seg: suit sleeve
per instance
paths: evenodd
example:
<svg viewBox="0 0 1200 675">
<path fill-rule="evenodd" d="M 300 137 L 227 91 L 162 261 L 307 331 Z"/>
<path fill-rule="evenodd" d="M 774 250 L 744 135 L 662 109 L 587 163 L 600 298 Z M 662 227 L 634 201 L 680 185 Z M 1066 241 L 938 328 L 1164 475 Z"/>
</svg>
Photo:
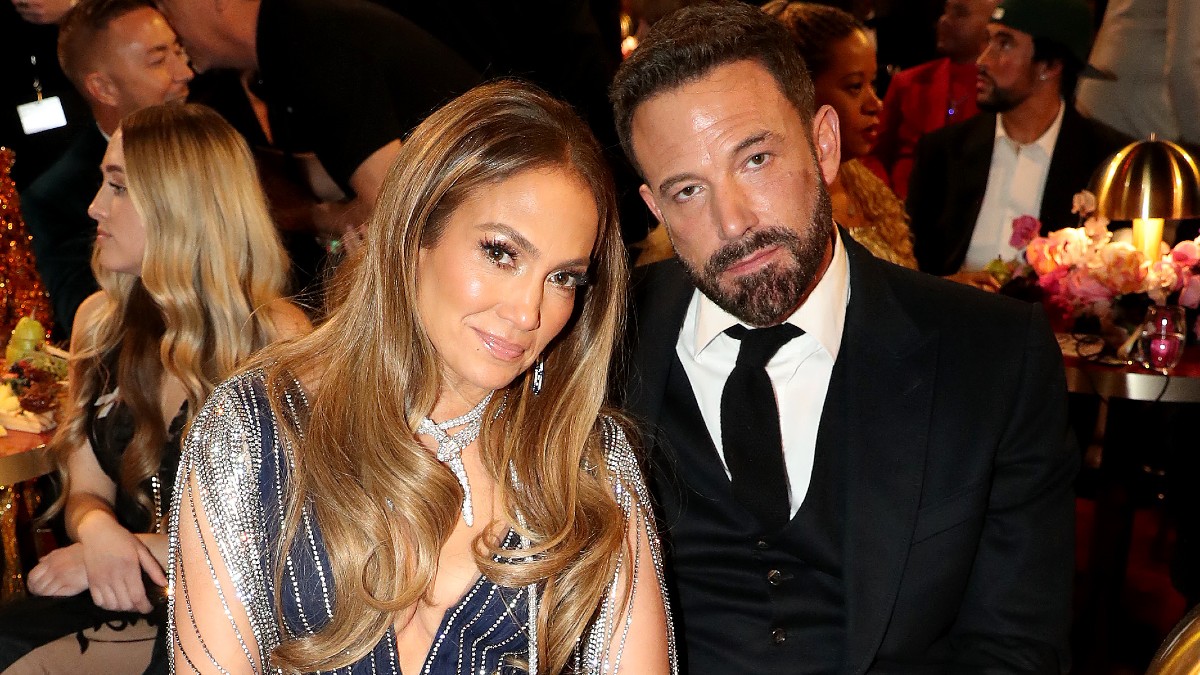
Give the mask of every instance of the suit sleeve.
<svg viewBox="0 0 1200 675">
<path fill-rule="evenodd" d="M 38 273 L 50 297 L 55 323 L 69 339 L 75 313 L 82 301 L 99 289 L 90 265 L 95 228 L 94 223 L 80 222 L 79 214 L 74 212 L 69 202 L 43 194 L 33 187 L 21 196 L 21 211 L 31 236 Z"/>
<path fill-rule="evenodd" d="M 1069 635 L 1074 561 L 1074 481 L 1080 456 L 1066 429 L 1066 387 L 1061 354 L 1039 306 L 1032 305 L 1023 344 L 1023 361 L 1015 371 L 1020 377 L 1014 404 L 995 456 L 992 485 L 977 555 L 959 615 L 950 635 L 957 663 L 950 671 L 984 673 L 1065 673 L 1070 666 Z"/>
<path fill-rule="evenodd" d="M 914 154 L 914 162 L 909 179 L 906 207 L 914 240 L 914 252 L 920 270 L 936 274 L 947 274 L 943 269 L 945 257 L 940 250 L 936 229 L 945 200 L 946 178 L 946 163 L 939 155 L 935 139 L 941 135 L 925 135 L 918 141 Z"/>
</svg>

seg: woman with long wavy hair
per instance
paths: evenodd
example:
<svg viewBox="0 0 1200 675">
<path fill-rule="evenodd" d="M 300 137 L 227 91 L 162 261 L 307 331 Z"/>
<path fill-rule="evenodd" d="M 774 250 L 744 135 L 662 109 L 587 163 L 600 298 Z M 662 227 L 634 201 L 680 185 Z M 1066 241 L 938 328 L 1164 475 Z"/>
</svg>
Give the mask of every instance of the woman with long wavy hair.
<svg viewBox="0 0 1200 675">
<path fill-rule="evenodd" d="M 76 596 L 69 607 L 26 608 L 21 617 L 33 624 L 48 618 L 73 618 L 81 626 L 68 629 L 60 651 L 47 644 L 46 660 L 53 663 L 70 656 L 70 672 L 118 672 L 100 637 L 74 633 L 88 625 L 154 624 L 153 599 L 143 583 L 143 574 L 158 586 L 166 585 L 167 537 L 163 512 L 170 499 L 180 451 L 180 437 L 214 387 L 266 344 L 309 330 L 301 310 L 282 299 L 287 262 L 266 207 L 250 151 L 235 131 L 214 111 L 197 105 L 168 105 L 146 108 L 127 117 L 112 137 L 101 165 L 104 182 L 88 211 L 99 223 L 92 265 L 102 289 L 85 300 L 76 315 L 72 337 L 66 417 L 50 447 L 64 488 L 46 517 L 62 512 L 67 533 L 75 543 L 50 553 L 28 574 L 29 591 L 39 596 Z M 131 669 L 141 673 L 150 657 L 149 641 L 141 651 L 129 645 L 128 635 L 115 638 Z M 75 660 L 89 650 L 98 661 Z"/>
<path fill-rule="evenodd" d="M 626 269 L 608 170 L 591 132 L 568 107 L 528 84 L 501 82 L 477 87 L 431 115 L 405 142 L 367 226 L 365 247 L 341 269 L 336 303 L 326 323 L 304 339 L 267 349 L 252 368 L 217 388 L 186 441 L 171 518 L 180 546 L 172 551 L 172 645 L 175 669 L 187 672 L 258 672 L 445 673 L 674 673 L 674 650 L 665 605 L 658 546 L 641 474 L 618 417 L 605 406 L 607 378 L 625 307 Z"/>
</svg>

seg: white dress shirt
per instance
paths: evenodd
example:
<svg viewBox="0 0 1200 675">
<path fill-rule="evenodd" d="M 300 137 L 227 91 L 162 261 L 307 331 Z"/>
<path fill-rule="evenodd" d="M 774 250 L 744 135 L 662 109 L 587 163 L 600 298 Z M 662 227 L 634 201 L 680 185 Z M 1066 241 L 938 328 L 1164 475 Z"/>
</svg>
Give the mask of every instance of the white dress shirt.
<svg viewBox="0 0 1200 675">
<path fill-rule="evenodd" d="M 1064 116 L 1065 104 L 1060 100 L 1059 111 L 1052 125 L 1034 142 L 1022 145 L 1011 139 L 1005 131 L 1002 114 L 997 117 L 994 145 L 986 190 L 961 271 L 980 271 L 998 257 L 1008 261 L 1016 256 L 1018 251 L 1009 245 L 1013 220 L 1024 215 L 1039 217 L 1048 171 Z"/>
<path fill-rule="evenodd" d="M 789 486 L 789 498 L 792 516 L 799 509 L 808 491 L 814 463 L 816 438 L 833 368 L 841 342 L 850 290 L 847 257 L 838 234 L 831 263 L 809 297 L 786 321 L 803 329 L 805 334 L 786 343 L 767 365 L 766 369 L 773 386 L 780 415 L 780 429 Z M 723 333 L 728 327 L 743 324 L 697 290 L 690 301 L 676 346 L 676 352 L 685 370 L 707 429 L 724 464 L 720 417 L 721 395 L 726 381 L 736 362 L 741 342 Z"/>
</svg>

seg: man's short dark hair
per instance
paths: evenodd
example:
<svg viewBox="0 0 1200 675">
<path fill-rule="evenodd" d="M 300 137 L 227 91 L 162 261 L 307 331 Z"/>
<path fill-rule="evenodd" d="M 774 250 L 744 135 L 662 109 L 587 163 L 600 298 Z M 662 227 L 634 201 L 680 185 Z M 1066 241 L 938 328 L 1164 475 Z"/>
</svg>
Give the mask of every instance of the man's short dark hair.
<svg viewBox="0 0 1200 675">
<path fill-rule="evenodd" d="M 811 122 L 814 115 L 814 96 L 811 78 L 787 31 L 779 21 L 753 6 L 737 1 L 724 1 L 687 7 L 657 22 L 639 46 L 619 68 L 610 90 L 617 130 L 623 150 L 641 174 L 641 169 L 632 151 L 631 138 L 631 123 L 634 112 L 639 105 L 656 95 L 698 79 L 720 66 L 743 60 L 755 60 L 769 71 L 785 97 L 791 102 L 806 124 Z"/>
<path fill-rule="evenodd" d="M 58 42 L 58 57 L 63 71 L 81 93 L 85 92 L 84 78 L 93 69 L 98 37 L 115 20 L 138 9 L 155 7 L 149 0 L 82 0 L 66 14 L 59 27 Z"/>
<path fill-rule="evenodd" d="M 1047 38 L 1033 37 L 1034 48 L 1032 62 L 1050 64 L 1056 61 L 1062 64 L 1062 69 L 1060 93 L 1069 106 L 1073 100 L 1078 80 L 1085 64 L 1081 63 L 1068 47 L 1056 41 Z"/>
</svg>

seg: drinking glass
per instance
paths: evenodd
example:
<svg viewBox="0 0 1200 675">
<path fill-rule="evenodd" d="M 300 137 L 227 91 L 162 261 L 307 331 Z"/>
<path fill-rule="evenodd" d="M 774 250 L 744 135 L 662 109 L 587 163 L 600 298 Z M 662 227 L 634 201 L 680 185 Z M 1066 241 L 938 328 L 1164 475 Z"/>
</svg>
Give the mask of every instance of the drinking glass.
<svg viewBox="0 0 1200 675">
<path fill-rule="evenodd" d="M 1167 374 L 1179 361 L 1183 353 L 1186 337 L 1186 320 L 1183 307 L 1174 305 L 1156 305 L 1149 308 L 1144 322 L 1140 330 L 1138 360 L 1148 368 Z"/>
</svg>

